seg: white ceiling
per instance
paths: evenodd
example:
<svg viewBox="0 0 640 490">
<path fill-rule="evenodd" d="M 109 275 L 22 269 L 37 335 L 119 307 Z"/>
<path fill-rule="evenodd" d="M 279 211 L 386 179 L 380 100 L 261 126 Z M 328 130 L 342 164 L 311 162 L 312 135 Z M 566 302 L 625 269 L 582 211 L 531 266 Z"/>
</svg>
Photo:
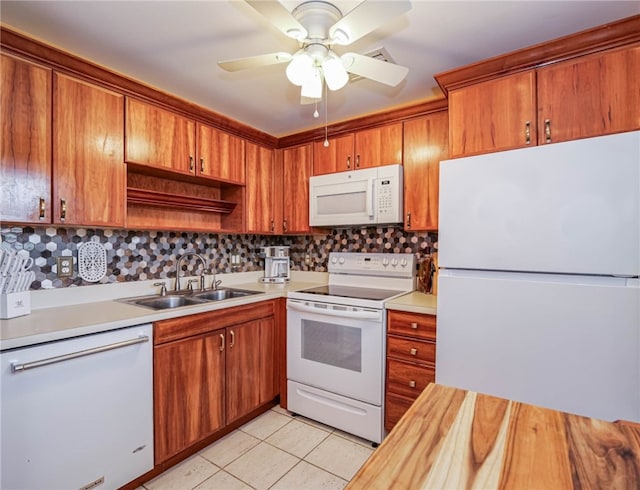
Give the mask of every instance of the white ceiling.
<svg viewBox="0 0 640 490">
<path fill-rule="evenodd" d="M 323 125 L 324 120 L 312 118 L 313 106 L 300 105 L 299 89 L 288 82 L 284 73 L 286 63 L 231 74 L 217 67 L 216 61 L 280 51 L 295 52 L 298 43 L 285 36 L 242 0 L 222 1 L 59 1 L 1 0 L 0 19 L 2 23 L 160 89 L 169 92 L 277 137 Z M 350 83 L 340 91 L 329 92 L 328 123 L 430 99 L 439 94 L 433 75 L 456 67 L 640 13 L 640 1 L 442 1 L 412 0 L 412 10 L 349 46 L 335 48 L 338 54 L 348 51 L 365 53 L 383 46 L 396 63 L 409 67 L 409 75 L 399 86 L 392 88 L 364 79 Z M 345 14 L 361 2 L 352 0 L 334 0 L 334 4 Z M 291 11 L 300 2 L 283 0 L 282 4 Z"/>
</svg>

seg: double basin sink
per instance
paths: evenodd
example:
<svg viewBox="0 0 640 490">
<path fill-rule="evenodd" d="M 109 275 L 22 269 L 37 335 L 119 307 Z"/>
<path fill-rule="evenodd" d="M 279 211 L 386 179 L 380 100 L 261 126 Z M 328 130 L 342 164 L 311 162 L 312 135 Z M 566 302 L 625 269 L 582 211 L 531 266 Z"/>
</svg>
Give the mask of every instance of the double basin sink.
<svg viewBox="0 0 640 490">
<path fill-rule="evenodd" d="M 123 299 L 118 301 L 155 310 L 171 309 L 186 306 L 190 306 L 231 299 L 260 294 L 260 292 L 231 288 L 222 288 L 220 289 L 197 292 L 188 291 L 168 293 L 164 296 L 160 295 L 147 296 Z"/>
</svg>

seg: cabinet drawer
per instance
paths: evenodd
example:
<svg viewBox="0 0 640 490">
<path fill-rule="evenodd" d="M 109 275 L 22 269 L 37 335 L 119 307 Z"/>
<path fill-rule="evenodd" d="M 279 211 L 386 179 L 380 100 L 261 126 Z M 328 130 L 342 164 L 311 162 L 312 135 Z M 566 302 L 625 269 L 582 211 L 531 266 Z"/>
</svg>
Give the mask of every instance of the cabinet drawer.
<svg viewBox="0 0 640 490">
<path fill-rule="evenodd" d="M 403 335 L 419 338 L 436 341 L 436 316 L 402 312 L 390 310 L 388 316 L 388 333 Z"/>
<path fill-rule="evenodd" d="M 428 341 L 394 337 L 390 335 L 387 340 L 387 356 L 410 362 L 429 363 L 435 364 L 436 343 Z"/>
<path fill-rule="evenodd" d="M 387 393 L 385 399 L 385 429 L 390 432 L 396 424 L 413 403 L 413 399 L 400 396 L 391 393 Z"/>
<path fill-rule="evenodd" d="M 419 365 L 391 359 L 387 359 L 387 390 L 389 392 L 415 399 L 426 387 L 430 383 L 435 381 L 435 367 Z"/>
</svg>

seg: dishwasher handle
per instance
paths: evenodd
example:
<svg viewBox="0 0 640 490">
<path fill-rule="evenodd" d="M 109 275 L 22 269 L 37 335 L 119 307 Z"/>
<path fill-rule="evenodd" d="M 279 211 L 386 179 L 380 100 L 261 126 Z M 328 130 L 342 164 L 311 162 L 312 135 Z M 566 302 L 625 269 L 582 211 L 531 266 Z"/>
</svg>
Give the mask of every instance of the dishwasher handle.
<svg viewBox="0 0 640 490">
<path fill-rule="evenodd" d="M 327 308 L 316 308 L 298 303 L 290 302 L 286 303 L 288 308 L 297 311 L 346 318 L 362 319 L 369 320 L 375 320 L 380 318 L 380 312 L 376 311 L 356 310 L 357 311 L 349 310 L 335 310 Z"/>
<path fill-rule="evenodd" d="M 142 335 L 137 338 L 97 347 L 76 352 L 25 363 L 11 363 L 11 369 L 12 373 L 17 373 L 32 369 L 49 365 L 60 362 L 87 356 L 121 348 L 140 343 L 144 343 L 150 341 L 149 336 L 145 335 Z"/>
</svg>

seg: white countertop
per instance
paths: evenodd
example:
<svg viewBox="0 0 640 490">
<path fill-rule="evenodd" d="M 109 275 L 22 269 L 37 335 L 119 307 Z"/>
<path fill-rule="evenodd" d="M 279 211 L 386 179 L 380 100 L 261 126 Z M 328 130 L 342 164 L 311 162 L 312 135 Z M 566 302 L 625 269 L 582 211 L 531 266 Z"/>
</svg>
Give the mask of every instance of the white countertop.
<svg viewBox="0 0 640 490">
<path fill-rule="evenodd" d="M 305 289 L 327 283 L 326 273 L 292 273 L 292 281 L 286 284 L 263 284 L 258 282 L 258 278 L 261 274 L 257 272 L 221 275 L 217 277 L 223 280 L 221 287 L 230 287 L 258 291 L 265 294 L 255 295 L 165 310 L 153 310 L 117 301 L 115 299 L 147 295 L 157 293 L 159 288 L 151 286 L 155 281 L 141 281 L 133 283 L 101 285 L 32 292 L 32 303 L 33 307 L 31 314 L 7 320 L 0 320 L 0 350 L 5 350 L 141 324 L 278 298 L 285 297 L 288 291 Z"/>
<path fill-rule="evenodd" d="M 401 311 L 411 312 L 415 313 L 436 315 L 437 309 L 437 296 L 416 291 L 388 301 L 385 305 L 387 309 Z"/>
<path fill-rule="evenodd" d="M 159 288 L 152 286 L 158 280 L 47 290 L 33 291 L 31 298 L 33 308 L 31 314 L 8 320 L 0 320 L 0 351 L 142 324 L 161 320 L 248 304 L 286 296 L 287 292 L 310 288 L 327 283 L 328 277 L 326 273 L 302 272 L 293 271 L 291 283 L 283 284 L 263 284 L 258 282 L 259 272 L 219 275 L 223 282 L 221 286 L 258 291 L 262 294 L 165 310 L 153 310 L 120 302 L 115 299 L 156 294 Z M 412 291 L 385 304 L 387 309 L 427 314 L 436 314 L 436 296 Z"/>
</svg>

